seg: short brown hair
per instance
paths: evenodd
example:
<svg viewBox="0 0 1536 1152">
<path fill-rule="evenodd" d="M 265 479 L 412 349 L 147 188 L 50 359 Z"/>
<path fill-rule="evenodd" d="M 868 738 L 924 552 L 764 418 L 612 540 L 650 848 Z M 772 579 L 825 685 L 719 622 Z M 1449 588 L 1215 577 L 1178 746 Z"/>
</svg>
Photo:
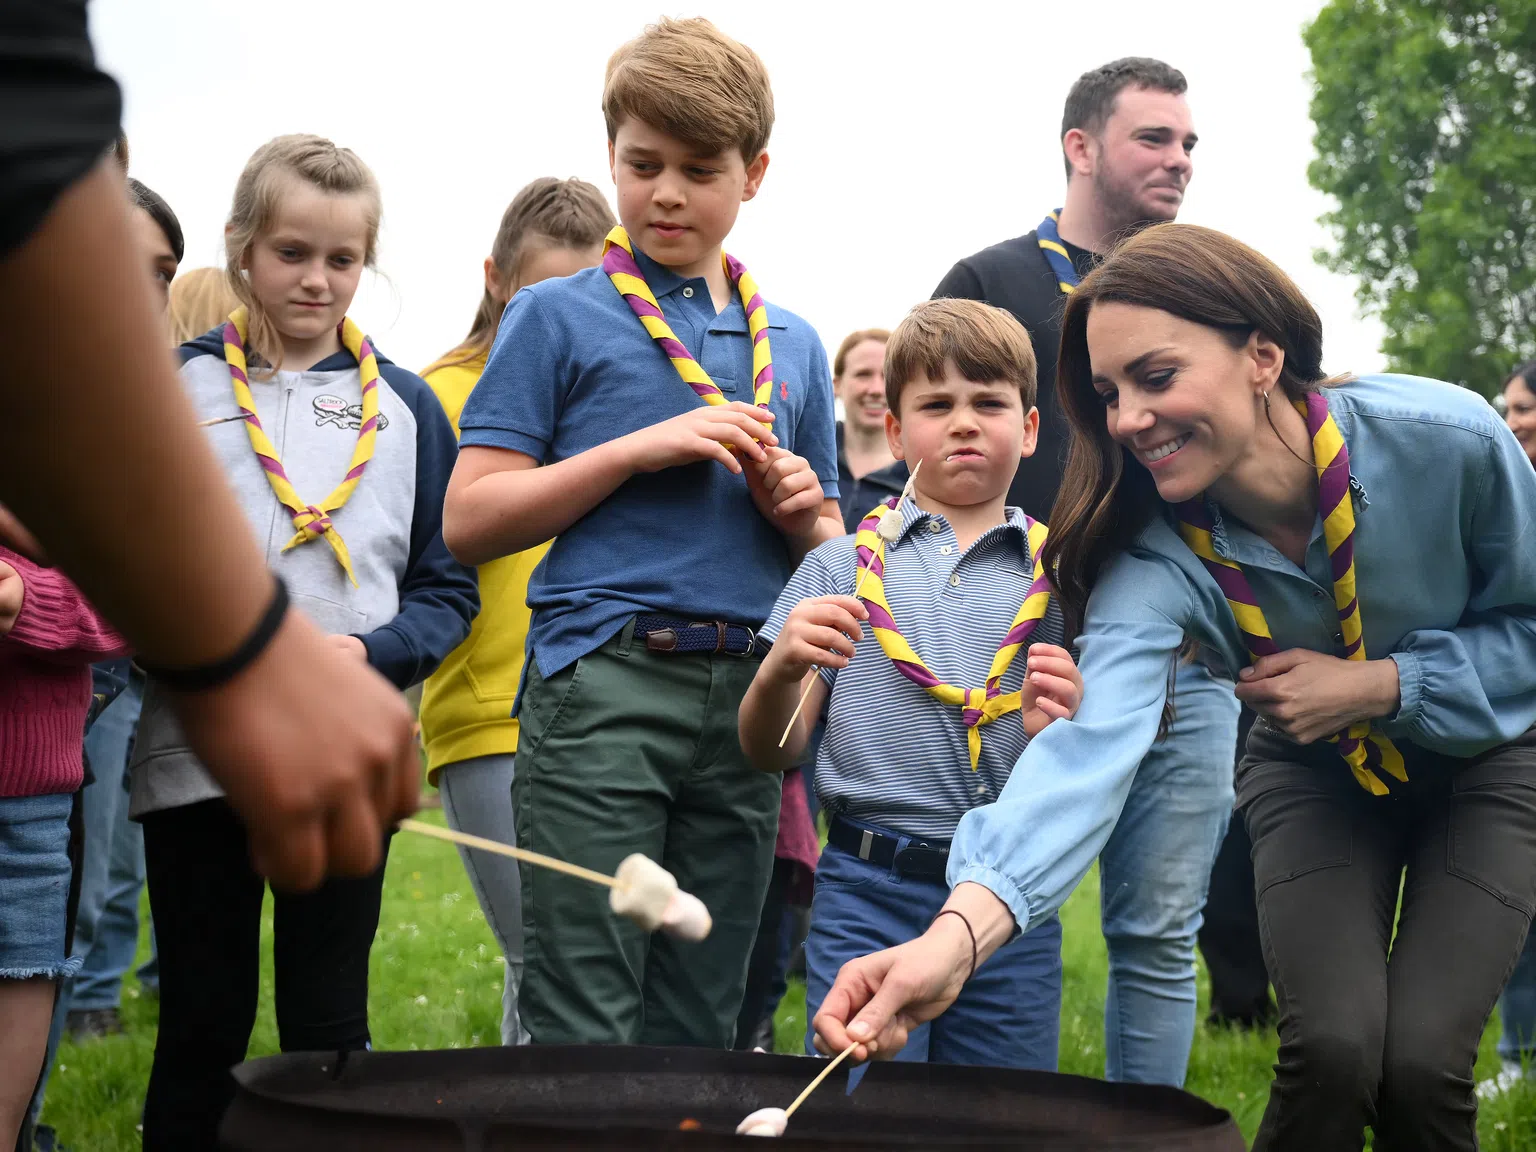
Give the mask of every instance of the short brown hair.
<svg viewBox="0 0 1536 1152">
<path fill-rule="evenodd" d="M 833 361 L 833 379 L 841 378 L 844 372 L 847 356 L 855 347 L 866 341 L 875 341 L 885 344 L 889 341 L 891 334 L 888 330 L 877 328 L 854 331 L 844 339 L 838 348 Z"/>
<path fill-rule="evenodd" d="M 752 49 L 726 36 L 704 17 L 679 20 L 665 18 L 619 48 L 608 60 L 602 103 L 610 143 L 624 120 L 631 117 L 663 131 L 706 154 L 717 154 L 735 146 L 749 163 L 765 150 L 774 124 L 774 101 L 766 68 Z"/>
<path fill-rule="evenodd" d="M 885 380 L 888 409 L 897 414 L 903 388 L 919 373 L 931 380 L 942 377 L 948 364 L 953 364 L 962 377 L 977 384 L 1003 380 L 1016 384 L 1026 412 L 1036 404 L 1037 364 L 1029 333 L 1011 313 L 974 300 L 945 298 L 926 301 L 914 307 L 891 334 L 886 349 Z"/>
<path fill-rule="evenodd" d="M 1180 96 L 1187 90 L 1187 81 L 1180 71 L 1159 60 L 1140 57 L 1128 57 L 1116 60 L 1083 74 L 1074 84 L 1065 102 L 1060 137 L 1064 138 L 1068 131 L 1076 129 L 1097 137 L 1112 113 L 1119 94 L 1128 87 L 1158 91 Z M 1073 175 L 1070 161 L 1065 161 L 1068 179 Z"/>
</svg>

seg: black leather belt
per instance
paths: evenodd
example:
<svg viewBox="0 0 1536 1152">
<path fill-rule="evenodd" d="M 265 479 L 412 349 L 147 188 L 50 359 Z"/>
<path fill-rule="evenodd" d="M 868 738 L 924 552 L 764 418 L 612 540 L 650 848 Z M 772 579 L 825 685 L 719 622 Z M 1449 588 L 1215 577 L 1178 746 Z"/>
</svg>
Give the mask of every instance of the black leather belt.
<svg viewBox="0 0 1536 1152">
<path fill-rule="evenodd" d="M 688 621 L 656 614 L 638 614 L 635 619 L 634 637 L 643 640 L 648 650 L 659 652 L 685 654 L 689 653 L 722 654 L 744 657 L 756 652 L 756 633 L 751 627 L 722 621 Z"/>
<path fill-rule="evenodd" d="M 899 875 L 943 881 L 946 873 L 950 847 L 948 842 L 917 841 L 910 838 L 906 848 L 899 848 L 902 837 L 856 824 L 840 816 L 833 816 L 829 827 L 828 844 L 881 868 L 893 868 Z"/>
</svg>

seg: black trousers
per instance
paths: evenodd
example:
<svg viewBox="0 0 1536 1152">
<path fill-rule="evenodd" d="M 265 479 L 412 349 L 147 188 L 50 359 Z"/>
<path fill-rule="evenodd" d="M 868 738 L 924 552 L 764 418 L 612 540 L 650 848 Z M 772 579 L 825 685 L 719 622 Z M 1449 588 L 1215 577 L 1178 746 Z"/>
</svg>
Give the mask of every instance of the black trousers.
<svg viewBox="0 0 1536 1152">
<path fill-rule="evenodd" d="M 1210 1023 L 1254 1027 L 1271 1022 L 1275 1013 L 1259 930 L 1250 839 L 1243 819 L 1231 819 L 1212 871 L 1198 942 L 1210 979 Z M 1239 722 L 1236 758 L 1240 763 L 1255 714 L 1245 706 Z"/>
<path fill-rule="evenodd" d="M 245 831 L 227 802 L 217 799 L 148 815 L 143 821 L 147 878 L 160 958 L 159 1027 L 144 1112 L 143 1145 L 146 1152 L 198 1152 L 216 1147 L 218 1125 L 236 1090 L 230 1067 L 244 1060 L 258 1006 L 260 934 L 264 881 L 251 867 Z M 329 879 L 312 893 L 274 893 L 274 1007 L 283 1051 L 358 1050 L 370 1045 L 367 1017 L 369 953 L 378 922 L 384 867 L 367 877 Z"/>
<path fill-rule="evenodd" d="M 1281 1015 L 1276 1075 L 1254 1152 L 1359 1152 L 1365 1127 L 1373 1127 L 1377 1152 L 1476 1149 L 1473 1063 L 1484 1027 L 1521 949 L 1536 903 L 1536 730 L 1473 759 L 1458 760 L 1402 744 L 1411 783 L 1391 782 L 1392 795 L 1374 798 L 1359 787 L 1331 744 L 1298 747 L 1261 719 L 1253 729 L 1237 781 L 1238 801 L 1252 840 L 1260 929 Z"/>
</svg>

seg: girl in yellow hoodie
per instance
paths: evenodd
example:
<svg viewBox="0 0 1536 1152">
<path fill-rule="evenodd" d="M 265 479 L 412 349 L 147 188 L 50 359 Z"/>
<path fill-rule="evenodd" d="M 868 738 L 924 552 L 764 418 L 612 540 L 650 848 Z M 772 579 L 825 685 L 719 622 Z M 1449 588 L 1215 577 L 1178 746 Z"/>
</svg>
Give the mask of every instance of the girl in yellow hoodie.
<svg viewBox="0 0 1536 1152">
<path fill-rule="evenodd" d="M 424 684 L 420 718 L 428 759 L 428 780 L 439 788 L 446 821 L 455 829 L 507 843 L 516 843 L 511 791 L 520 725 L 511 712 L 522 670 L 530 613 L 525 599 L 530 576 L 549 548 L 548 543 L 479 567 L 481 609 L 468 637 Z M 603 239 L 615 223 L 613 213 L 596 186 L 574 179 L 538 178 L 520 191 L 506 210 L 484 268 L 485 290 L 471 330 L 458 346 L 423 372 L 458 434 L 460 412 L 483 371 L 506 304 L 519 289 L 548 278 L 569 276 L 600 261 Z M 505 959 L 502 1043 L 517 1044 L 529 1040 L 516 1015 L 523 956 L 520 877 L 515 860 L 460 848 L 466 870 Z"/>
</svg>

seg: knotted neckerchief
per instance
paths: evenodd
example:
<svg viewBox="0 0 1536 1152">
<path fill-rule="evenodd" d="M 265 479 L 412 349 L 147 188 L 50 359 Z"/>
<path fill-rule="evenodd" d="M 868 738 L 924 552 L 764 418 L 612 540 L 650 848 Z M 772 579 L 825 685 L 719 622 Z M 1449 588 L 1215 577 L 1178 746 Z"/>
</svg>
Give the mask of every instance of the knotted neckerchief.
<svg viewBox="0 0 1536 1152">
<path fill-rule="evenodd" d="M 1037 242 L 1058 282 L 1058 287 L 1062 293 L 1069 295 L 1074 292 L 1081 279 L 1074 266 L 1067 250 L 1060 238 L 1057 226 L 1061 209 L 1049 213 L 1036 230 Z"/>
<path fill-rule="evenodd" d="M 628 235 L 623 226 L 616 226 L 605 239 L 602 268 L 646 330 L 667 356 L 685 383 L 709 405 L 724 405 L 729 402 L 669 326 L 635 259 Z M 736 288 L 743 304 L 753 345 L 754 404 L 767 408 L 772 392 L 773 374 L 766 307 L 755 282 L 742 264 L 732 256 L 722 253 L 722 261 L 727 278 Z"/>
<path fill-rule="evenodd" d="M 941 681 L 908 643 L 894 619 L 883 584 L 886 539 L 878 530 L 884 517 L 897 514 L 901 497 L 891 497 L 876 506 L 860 523 L 855 538 L 858 568 L 863 571 L 861 597 L 866 603 L 875 637 L 898 671 L 942 703 L 961 708 L 967 736 L 970 765 L 976 771 L 981 749 L 981 727 L 1022 707 L 1021 691 L 1001 692 L 1000 683 L 1018 652 L 1024 647 L 1047 611 L 1051 589 L 1040 556 L 1047 537 L 1047 527 L 1026 516 L 1026 535 L 1034 564 L 1032 582 L 1024 601 L 993 658 L 984 688 L 963 689 Z"/>
<path fill-rule="evenodd" d="M 358 362 L 361 381 L 361 422 L 349 469 L 341 483 L 318 505 L 307 504 L 300 496 L 285 471 L 276 449 L 261 426 L 248 380 L 245 350 L 248 316 L 247 308 L 241 307 L 231 314 L 223 329 L 224 353 L 237 404 L 241 409 L 250 442 L 278 500 L 289 510 L 297 533 L 284 545 L 282 552 L 321 536 L 327 540 L 353 586 L 358 585 L 347 548 L 329 514 L 340 509 L 350 497 L 374 453 L 379 420 L 378 363 L 370 342 L 353 321 L 344 317 L 337 331 L 342 343 Z"/>
<path fill-rule="evenodd" d="M 1354 513 L 1350 490 L 1348 450 L 1321 394 L 1313 391 L 1295 406 L 1304 415 L 1311 440 L 1318 479 L 1318 505 L 1332 567 L 1334 597 L 1347 659 L 1366 661 L 1353 555 Z M 1216 554 L 1212 538 L 1213 520 L 1203 500 L 1197 497 L 1177 505 L 1181 535 L 1222 589 L 1253 660 L 1279 651 L 1255 596 L 1239 564 Z M 1400 781 L 1407 781 L 1402 755 L 1387 736 L 1373 729 L 1368 721 L 1356 721 L 1343 733 L 1330 736 L 1361 786 L 1376 796 L 1389 792 L 1377 771 L 1383 770 Z"/>
</svg>

